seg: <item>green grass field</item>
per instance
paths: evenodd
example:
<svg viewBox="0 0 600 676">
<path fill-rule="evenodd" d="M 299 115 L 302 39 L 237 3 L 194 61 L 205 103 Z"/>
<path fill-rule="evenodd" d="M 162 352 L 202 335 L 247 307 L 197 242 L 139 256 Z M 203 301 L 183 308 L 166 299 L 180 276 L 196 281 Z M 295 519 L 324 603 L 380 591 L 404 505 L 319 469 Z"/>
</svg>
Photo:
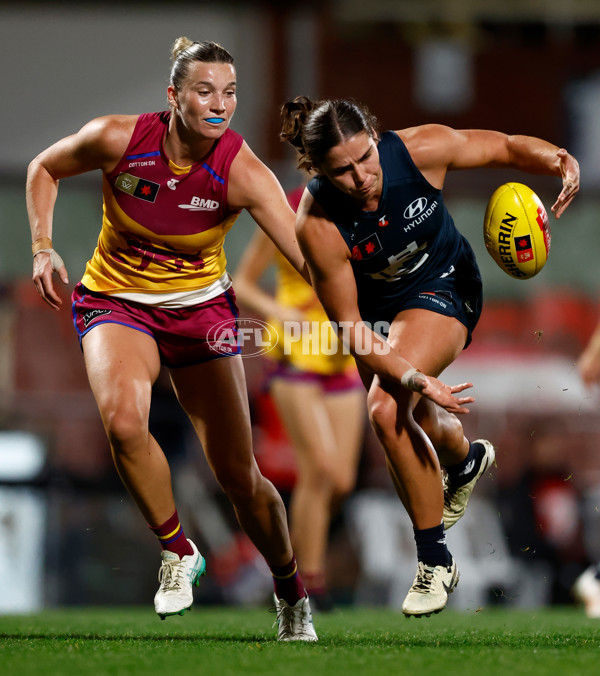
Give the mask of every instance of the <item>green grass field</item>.
<svg viewBox="0 0 600 676">
<path fill-rule="evenodd" d="M 4 676 L 85 674 L 89 676 L 106 675 L 200 674 L 213 675 L 272 674 L 314 676 L 337 674 L 394 674 L 484 676 L 600 674 L 600 620 L 588 620 L 579 608 L 563 608 L 520 611 L 491 608 L 461 613 L 449 610 L 430 618 L 408 620 L 398 612 L 386 609 L 348 609 L 316 616 L 315 623 L 321 640 L 315 644 L 279 644 L 271 626 L 275 616 L 264 610 L 228 608 L 195 608 L 184 617 L 177 616 L 160 622 L 151 608 L 96 608 L 49 611 L 30 616 L 0 616 L 0 673 Z"/>
</svg>

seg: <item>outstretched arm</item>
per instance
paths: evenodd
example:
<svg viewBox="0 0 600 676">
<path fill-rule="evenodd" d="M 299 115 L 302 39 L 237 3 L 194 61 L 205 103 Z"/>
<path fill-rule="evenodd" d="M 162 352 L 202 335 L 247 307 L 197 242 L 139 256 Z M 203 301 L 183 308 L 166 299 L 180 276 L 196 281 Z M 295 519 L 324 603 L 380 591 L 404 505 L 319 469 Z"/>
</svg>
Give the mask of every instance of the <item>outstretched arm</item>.
<svg viewBox="0 0 600 676">
<path fill-rule="evenodd" d="M 558 219 L 572 201 L 579 189 L 580 174 L 577 160 L 565 150 L 539 138 L 520 135 L 508 135 L 497 131 L 481 130 L 456 130 L 443 125 L 430 124 L 407 129 L 396 132 L 403 140 L 417 166 L 433 186 L 441 188 L 448 170 L 484 167 L 500 167 L 511 168 L 528 173 L 556 176 L 562 178 L 562 189 L 551 209 Z"/>
<path fill-rule="evenodd" d="M 420 393 L 451 412 L 458 413 L 468 413 L 465 405 L 475 400 L 471 397 L 455 397 L 454 395 L 472 386 L 468 383 L 449 387 L 437 379 L 419 372 L 410 363 L 391 348 L 388 342 L 363 322 L 358 308 L 356 284 L 347 247 L 337 229 L 327 218 L 309 194 L 305 194 L 298 211 L 298 239 L 310 270 L 316 292 L 339 336 L 358 362 L 382 378 L 398 382 L 407 389 Z"/>
</svg>

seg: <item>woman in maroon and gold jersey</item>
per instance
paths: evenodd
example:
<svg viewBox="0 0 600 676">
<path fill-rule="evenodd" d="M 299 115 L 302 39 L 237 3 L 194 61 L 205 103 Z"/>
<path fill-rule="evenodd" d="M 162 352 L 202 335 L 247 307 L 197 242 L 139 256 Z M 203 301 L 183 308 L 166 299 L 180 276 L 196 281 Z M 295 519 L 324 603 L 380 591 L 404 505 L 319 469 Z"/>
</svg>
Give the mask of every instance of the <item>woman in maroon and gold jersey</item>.
<svg viewBox="0 0 600 676">
<path fill-rule="evenodd" d="M 53 286 L 53 272 L 68 284 L 67 271 L 52 244 L 52 218 L 59 179 L 98 169 L 102 171 L 104 206 L 102 227 L 96 249 L 73 293 L 73 314 L 91 386 L 105 427 L 119 475 L 163 547 L 159 589 L 155 598 L 156 612 L 162 617 L 182 613 L 192 605 L 192 586 L 205 571 L 205 561 L 193 543 L 185 537 L 175 506 L 168 461 L 148 429 L 151 390 L 162 365 L 168 366 L 176 395 L 193 423 L 214 474 L 233 505 L 240 524 L 269 564 L 274 580 L 280 640 L 317 640 L 303 583 L 298 575 L 282 501 L 272 484 L 261 475 L 252 453 L 251 430 L 245 379 L 238 345 L 226 350 L 211 340 L 216 325 L 236 332 L 237 306 L 225 265 L 224 236 L 244 208 L 301 274 L 306 274 L 294 233 L 294 215 L 276 178 L 229 125 L 236 107 L 236 73 L 232 57 L 220 45 L 180 38 L 174 44 L 171 77 L 167 92 L 170 111 L 137 115 L 112 115 L 91 120 L 78 132 L 55 143 L 33 160 L 28 170 L 27 201 L 33 244 L 33 281 L 41 297 L 56 311 L 63 305 Z"/>
</svg>

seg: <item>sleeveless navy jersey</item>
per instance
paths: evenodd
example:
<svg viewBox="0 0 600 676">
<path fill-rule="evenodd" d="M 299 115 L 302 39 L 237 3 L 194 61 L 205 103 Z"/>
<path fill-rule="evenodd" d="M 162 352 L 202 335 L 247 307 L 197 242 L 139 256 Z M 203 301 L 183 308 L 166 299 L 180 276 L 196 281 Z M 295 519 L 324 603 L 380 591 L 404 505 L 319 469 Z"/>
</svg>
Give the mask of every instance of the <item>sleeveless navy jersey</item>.
<svg viewBox="0 0 600 676">
<path fill-rule="evenodd" d="M 467 240 L 460 234 L 444 204 L 441 191 L 431 185 L 417 168 L 404 144 L 394 131 L 382 133 L 378 148 L 383 175 L 382 195 L 376 211 L 362 211 L 356 207 L 350 198 L 333 186 L 325 176 L 317 175 L 309 183 L 307 188 L 339 230 L 349 248 L 358 292 L 358 306 L 364 321 L 391 321 L 415 294 L 436 291 L 435 281 L 453 277 L 453 287 L 463 300 L 467 299 L 467 312 L 471 312 L 468 299 L 476 300 L 480 294 L 481 281 L 473 252 Z"/>
</svg>

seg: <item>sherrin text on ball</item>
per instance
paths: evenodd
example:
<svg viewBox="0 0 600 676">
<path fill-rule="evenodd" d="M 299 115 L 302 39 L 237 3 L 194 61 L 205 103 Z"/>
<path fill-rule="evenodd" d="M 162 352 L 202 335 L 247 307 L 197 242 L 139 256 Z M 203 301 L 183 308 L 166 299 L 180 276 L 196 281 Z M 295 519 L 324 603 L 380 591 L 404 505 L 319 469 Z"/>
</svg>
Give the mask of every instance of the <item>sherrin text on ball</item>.
<svg viewBox="0 0 600 676">
<path fill-rule="evenodd" d="M 496 189 L 489 200 L 484 217 L 484 240 L 487 250 L 501 269 L 513 278 L 520 279 L 528 279 L 539 273 L 546 263 L 550 251 L 551 237 L 549 222 L 546 210 L 540 198 L 526 185 L 511 182 L 503 185 Z"/>
</svg>

